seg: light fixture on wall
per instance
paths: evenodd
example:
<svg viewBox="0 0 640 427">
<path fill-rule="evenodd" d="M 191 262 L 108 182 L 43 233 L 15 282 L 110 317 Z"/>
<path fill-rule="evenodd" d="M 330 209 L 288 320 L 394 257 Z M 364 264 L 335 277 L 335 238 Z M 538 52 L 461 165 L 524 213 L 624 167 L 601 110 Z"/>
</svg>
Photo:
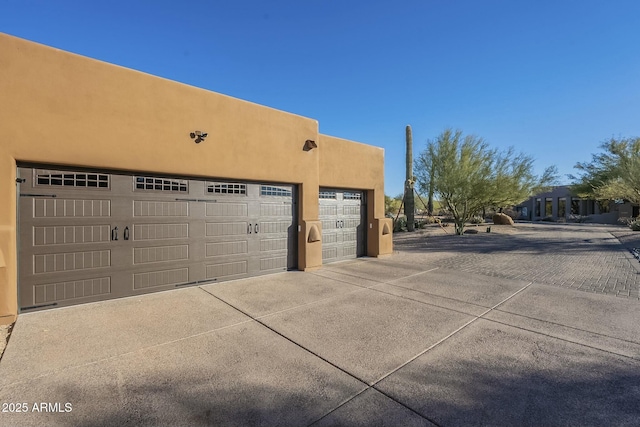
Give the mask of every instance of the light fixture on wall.
<svg viewBox="0 0 640 427">
<path fill-rule="evenodd" d="M 195 139 L 195 143 L 197 143 L 197 144 L 204 141 L 208 134 L 197 130 L 195 131 L 190 133 L 190 137 L 193 139 Z"/>
<path fill-rule="evenodd" d="M 311 140 L 306 140 L 304 146 L 303 150 L 305 151 L 309 151 L 315 148 L 317 148 L 317 144 L 315 141 Z"/>
</svg>

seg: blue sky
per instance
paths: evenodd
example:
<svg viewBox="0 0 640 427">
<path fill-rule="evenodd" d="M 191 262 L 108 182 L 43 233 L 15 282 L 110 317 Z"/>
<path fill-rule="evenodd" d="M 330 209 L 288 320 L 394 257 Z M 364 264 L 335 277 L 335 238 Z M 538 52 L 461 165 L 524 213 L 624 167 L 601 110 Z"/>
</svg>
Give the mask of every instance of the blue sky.
<svg viewBox="0 0 640 427">
<path fill-rule="evenodd" d="M 576 162 L 588 160 L 603 140 L 614 136 L 640 136 L 640 1 L 604 0 L 479 0 L 341 1 L 333 0 L 131 1 L 0 0 L 0 32 L 319 120 L 320 132 L 385 148 L 385 192 L 393 196 L 403 191 L 406 124 L 412 124 L 415 152 L 423 150 L 427 142 L 449 126 L 483 137 L 496 149 L 512 146 L 535 157 L 538 174 L 551 163 L 557 165 L 564 181 Z"/>
</svg>

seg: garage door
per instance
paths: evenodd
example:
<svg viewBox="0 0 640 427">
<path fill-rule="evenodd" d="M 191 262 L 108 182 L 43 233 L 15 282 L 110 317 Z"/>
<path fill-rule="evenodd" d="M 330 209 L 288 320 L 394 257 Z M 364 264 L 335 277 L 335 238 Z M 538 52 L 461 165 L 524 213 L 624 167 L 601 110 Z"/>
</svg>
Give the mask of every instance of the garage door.
<svg viewBox="0 0 640 427">
<path fill-rule="evenodd" d="M 366 251 L 365 240 L 365 232 L 366 216 L 363 191 L 330 189 L 321 188 L 319 202 L 320 218 L 322 225 L 322 237 L 323 247 L 322 254 L 324 263 L 353 258 L 365 255 Z"/>
<path fill-rule="evenodd" d="M 97 172 L 22 168 L 18 169 L 19 181 L 19 302 L 22 310 L 27 310 L 68 305 L 134 295 L 201 283 L 234 279 L 296 268 L 296 229 L 294 222 L 294 186 L 288 185 L 264 184 Z"/>
</svg>

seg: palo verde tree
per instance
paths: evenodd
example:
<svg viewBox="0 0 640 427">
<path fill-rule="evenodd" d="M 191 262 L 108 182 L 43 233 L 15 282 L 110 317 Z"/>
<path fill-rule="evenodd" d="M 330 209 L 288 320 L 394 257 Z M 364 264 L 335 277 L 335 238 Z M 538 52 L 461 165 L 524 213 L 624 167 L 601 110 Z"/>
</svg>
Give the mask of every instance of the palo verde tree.
<svg viewBox="0 0 640 427">
<path fill-rule="evenodd" d="M 602 143 L 600 147 L 604 152 L 593 154 L 591 162 L 578 163 L 573 167 L 580 171 L 578 176 L 569 175 L 574 181 L 571 188 L 574 193 L 581 197 L 599 200 L 624 199 L 634 203 L 640 203 L 640 138 L 612 138 Z"/>
<path fill-rule="evenodd" d="M 512 147 L 504 152 L 496 154 L 493 163 L 494 171 L 491 190 L 486 205 L 488 207 L 497 208 L 501 213 L 504 208 L 519 204 L 534 194 L 546 191 L 557 181 L 558 174 L 556 166 L 547 167 L 540 177 L 533 173 L 534 158 L 529 155 L 522 153 L 516 153 Z"/>
<path fill-rule="evenodd" d="M 403 194 L 398 195 L 400 196 L 392 197 L 385 194 L 385 215 L 396 215 L 400 209 L 402 202 L 403 198 Z"/>
<path fill-rule="evenodd" d="M 417 159 L 415 167 L 417 182 L 420 188 L 427 191 L 431 188 L 452 215 L 454 219 L 456 234 L 463 235 L 466 222 L 485 207 L 491 206 L 500 208 L 520 203 L 536 192 L 553 183 L 556 178 L 556 167 L 549 167 L 542 176 L 538 177 L 533 174 L 533 161 L 531 157 L 523 154 L 515 154 L 514 150 L 510 149 L 502 153 L 492 148 L 481 138 L 471 135 L 464 136 L 460 130 L 447 129 L 434 140 L 429 141 L 426 148 Z"/>
</svg>

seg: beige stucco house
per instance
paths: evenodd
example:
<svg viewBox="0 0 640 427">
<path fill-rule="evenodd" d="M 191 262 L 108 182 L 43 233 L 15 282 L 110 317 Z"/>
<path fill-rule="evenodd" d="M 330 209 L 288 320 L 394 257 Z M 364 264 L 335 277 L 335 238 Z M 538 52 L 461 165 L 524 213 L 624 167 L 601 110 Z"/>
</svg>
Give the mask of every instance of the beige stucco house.
<svg viewBox="0 0 640 427">
<path fill-rule="evenodd" d="M 0 323 L 11 323 L 18 313 L 127 296 L 292 269 L 307 270 L 321 268 L 323 263 L 360 256 L 377 256 L 392 253 L 391 220 L 384 217 L 384 149 L 320 134 L 317 121 L 16 38 L 0 33 L 0 245 Z"/>
</svg>

